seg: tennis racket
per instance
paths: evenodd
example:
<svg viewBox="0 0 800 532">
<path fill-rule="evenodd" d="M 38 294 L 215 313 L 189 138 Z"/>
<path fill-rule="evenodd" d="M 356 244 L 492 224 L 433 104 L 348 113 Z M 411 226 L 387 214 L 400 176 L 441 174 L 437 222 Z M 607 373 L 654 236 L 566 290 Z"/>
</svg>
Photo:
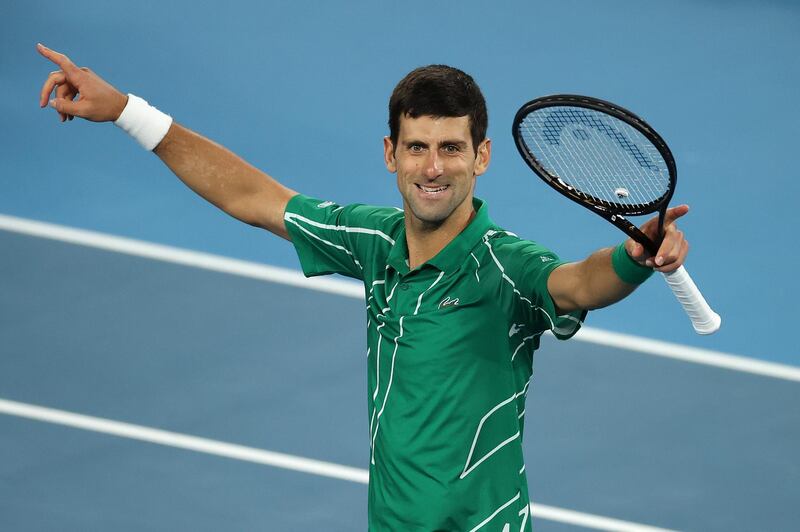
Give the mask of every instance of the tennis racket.
<svg viewBox="0 0 800 532">
<path fill-rule="evenodd" d="M 532 100 L 519 109 L 513 123 L 513 136 L 520 154 L 533 171 L 555 190 L 606 219 L 642 245 L 654 258 L 662 241 L 664 217 L 676 185 L 677 173 L 674 159 L 665 141 L 643 120 L 624 108 L 596 98 L 574 95 L 553 95 Z M 663 276 L 690 318 L 696 333 L 711 334 L 720 328 L 721 318 L 709 306 L 685 269 L 681 267 Z M 628 216 L 644 215 L 659 212 L 657 241 L 653 241 L 628 220 Z"/>
</svg>

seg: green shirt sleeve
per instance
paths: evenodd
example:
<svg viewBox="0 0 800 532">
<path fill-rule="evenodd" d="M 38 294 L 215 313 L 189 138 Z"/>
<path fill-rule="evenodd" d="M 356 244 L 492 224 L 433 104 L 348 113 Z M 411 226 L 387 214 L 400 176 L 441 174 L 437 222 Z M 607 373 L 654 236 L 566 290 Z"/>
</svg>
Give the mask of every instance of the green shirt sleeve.
<svg viewBox="0 0 800 532">
<path fill-rule="evenodd" d="M 587 311 L 581 310 L 562 315 L 557 315 L 554 303 L 547 288 L 547 283 L 550 273 L 565 262 L 560 260 L 556 254 L 535 242 L 521 240 L 515 244 L 515 259 L 512 263 L 515 270 L 514 275 L 518 280 L 518 288 L 523 297 L 531 302 L 529 319 L 537 325 L 540 330 L 550 329 L 558 339 L 564 340 L 570 338 L 577 332 L 586 316 Z"/>
<path fill-rule="evenodd" d="M 386 217 L 385 209 L 358 204 L 342 206 L 330 201 L 324 201 L 299 194 L 290 199 L 285 212 L 284 220 L 288 233 L 298 255 L 304 274 L 308 277 L 335 273 L 362 280 L 366 277 L 364 270 L 370 266 L 377 247 L 382 245 L 387 246 L 395 242 L 383 231 L 385 223 L 381 223 Z"/>
</svg>

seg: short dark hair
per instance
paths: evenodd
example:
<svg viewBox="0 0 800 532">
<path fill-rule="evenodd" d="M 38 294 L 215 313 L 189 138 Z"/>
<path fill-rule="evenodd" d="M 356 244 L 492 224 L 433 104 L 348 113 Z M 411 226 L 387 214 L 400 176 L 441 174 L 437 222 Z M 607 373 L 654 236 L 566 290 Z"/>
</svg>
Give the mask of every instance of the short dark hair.
<svg viewBox="0 0 800 532">
<path fill-rule="evenodd" d="M 390 138 L 396 150 L 401 116 L 405 115 L 415 119 L 421 116 L 448 117 L 468 116 L 473 149 L 477 154 L 477 147 L 486 137 L 488 122 L 488 114 L 485 101 L 480 89 L 472 77 L 459 69 L 445 65 L 430 65 L 415 69 L 406 75 L 394 89 L 389 102 L 389 120 Z"/>
</svg>

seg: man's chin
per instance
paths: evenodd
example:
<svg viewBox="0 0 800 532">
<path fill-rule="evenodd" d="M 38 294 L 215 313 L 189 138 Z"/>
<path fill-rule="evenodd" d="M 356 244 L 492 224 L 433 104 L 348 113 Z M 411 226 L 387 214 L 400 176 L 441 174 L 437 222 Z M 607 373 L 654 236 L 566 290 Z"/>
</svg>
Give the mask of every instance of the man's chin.
<svg viewBox="0 0 800 532">
<path fill-rule="evenodd" d="M 441 226 L 448 218 L 451 212 L 444 212 L 440 209 L 434 210 L 416 208 L 412 204 L 411 211 L 415 219 L 425 226 L 436 227 Z"/>
</svg>

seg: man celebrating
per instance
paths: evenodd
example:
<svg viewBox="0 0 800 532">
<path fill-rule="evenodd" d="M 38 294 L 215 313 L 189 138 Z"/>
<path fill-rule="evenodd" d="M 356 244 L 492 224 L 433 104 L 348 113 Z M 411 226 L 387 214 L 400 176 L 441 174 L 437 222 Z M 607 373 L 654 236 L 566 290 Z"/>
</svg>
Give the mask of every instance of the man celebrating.
<svg viewBox="0 0 800 532">
<path fill-rule="evenodd" d="M 61 69 L 50 74 L 42 89 L 40 105 L 54 107 L 64 121 L 76 116 L 95 121 L 113 121 L 153 152 L 190 188 L 233 217 L 292 241 L 306 276 L 337 273 L 363 280 L 368 312 L 368 404 L 370 449 L 369 530 L 530 530 L 527 483 L 521 444 L 526 395 L 532 370 L 532 355 L 546 329 L 565 340 L 578 330 L 587 310 L 607 306 L 627 296 L 655 270 L 669 272 L 683 264 L 689 247 L 674 222 L 689 210 L 683 205 L 667 210 L 663 242 L 656 257 L 647 256 L 643 247 L 630 239 L 617 248 L 600 249 L 581 262 L 565 263 L 545 248 L 494 225 L 484 202 L 474 197 L 476 178 L 487 170 L 491 157 L 491 142 L 486 136 L 488 116 L 481 91 L 470 76 L 455 68 L 436 64 L 411 71 L 395 88 L 389 102 L 389 135 L 383 139 L 386 168 L 396 175 L 404 210 L 357 205 L 342 206 L 295 193 L 219 145 L 181 126 L 137 96 L 123 94 L 86 68 L 77 68 L 66 56 L 39 45 L 38 51 Z M 644 233 L 655 238 L 656 219 L 643 224 Z"/>
</svg>

